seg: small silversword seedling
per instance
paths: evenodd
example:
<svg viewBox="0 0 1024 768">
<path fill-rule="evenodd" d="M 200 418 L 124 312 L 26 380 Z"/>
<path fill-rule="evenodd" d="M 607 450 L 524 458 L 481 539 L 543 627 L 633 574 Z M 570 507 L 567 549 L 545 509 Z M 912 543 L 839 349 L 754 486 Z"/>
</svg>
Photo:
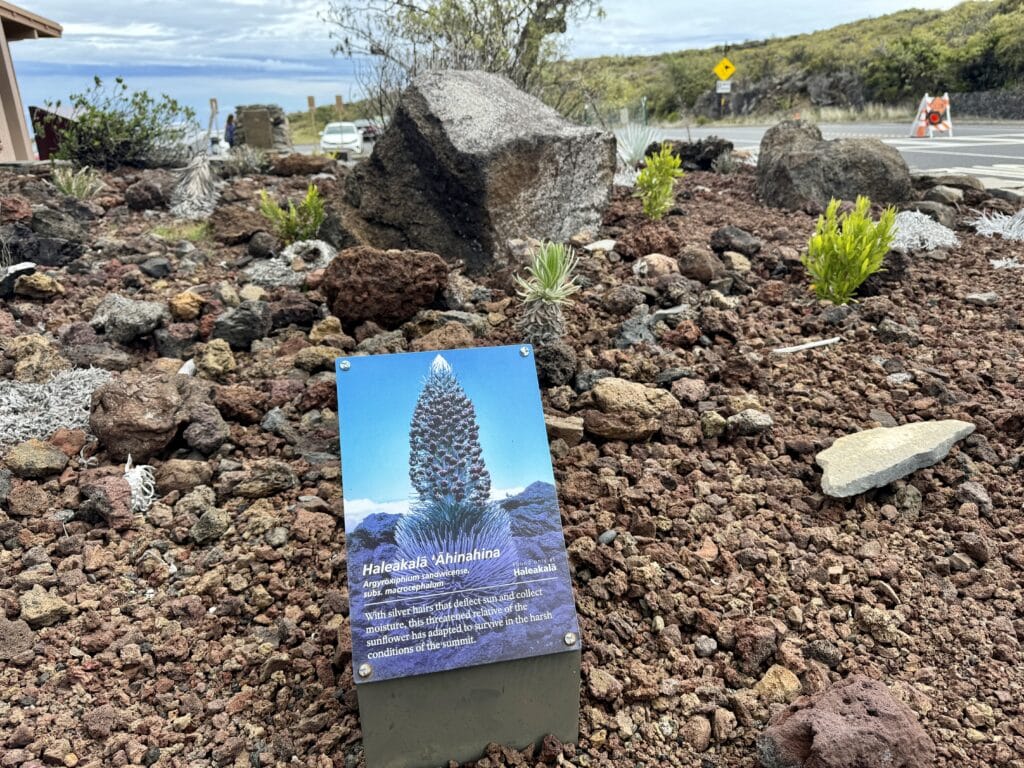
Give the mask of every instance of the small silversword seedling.
<svg viewBox="0 0 1024 768">
<path fill-rule="evenodd" d="M 80 199 L 88 199 L 104 188 L 104 183 L 98 172 L 88 166 L 83 166 L 76 172 L 71 165 L 59 165 L 53 164 L 51 174 L 52 182 L 63 194 Z"/>
<path fill-rule="evenodd" d="M 870 217 L 870 199 L 859 195 L 851 212 L 838 215 L 840 201 L 833 198 L 827 207 L 825 214 L 819 218 L 815 233 L 810 239 L 807 252 L 800 260 L 813 278 L 812 289 L 818 297 L 839 305 L 849 303 L 859 287 L 868 277 L 882 269 L 884 259 L 893 241 L 896 212 L 891 206 L 885 210 L 876 224 Z"/>
<path fill-rule="evenodd" d="M 657 134 L 652 127 L 640 124 L 630 123 L 615 132 L 617 156 L 626 168 L 635 168 L 643 159 L 648 147 L 656 140 Z"/>
<path fill-rule="evenodd" d="M 544 242 L 534 253 L 531 264 L 526 267 L 528 278 L 517 276 L 516 281 L 520 289 L 517 293 L 523 301 L 523 310 L 518 327 L 526 340 L 535 345 L 542 345 L 560 339 L 565 334 L 565 324 L 562 308 L 570 296 L 580 289 L 572 276 L 579 261 L 572 248 L 560 243 Z"/>
<path fill-rule="evenodd" d="M 685 174 L 680 168 L 681 160 L 679 156 L 675 155 L 667 144 L 663 144 L 659 152 L 647 156 L 644 167 L 637 176 L 635 196 L 641 198 L 644 214 L 653 220 L 660 220 L 670 209 L 673 198 L 673 188 L 676 180 Z"/>
</svg>

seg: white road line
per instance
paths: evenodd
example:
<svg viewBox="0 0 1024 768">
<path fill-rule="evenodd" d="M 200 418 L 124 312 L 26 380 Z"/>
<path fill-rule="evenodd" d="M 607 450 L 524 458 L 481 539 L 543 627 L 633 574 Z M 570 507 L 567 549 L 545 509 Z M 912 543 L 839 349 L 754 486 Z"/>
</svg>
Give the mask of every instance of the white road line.
<svg viewBox="0 0 1024 768">
<path fill-rule="evenodd" d="M 984 159 L 988 158 L 997 159 L 1018 160 L 1022 159 L 1020 155 L 1010 155 L 981 153 L 961 152 L 955 153 L 948 150 L 942 150 L 936 149 L 930 150 L 924 149 L 920 150 L 916 149 L 904 149 L 896 147 L 899 151 L 911 154 L 954 155 L 964 158 L 973 158 Z"/>
<path fill-rule="evenodd" d="M 938 169 L 927 169 L 925 172 L 931 175 L 956 174 L 966 174 L 974 176 L 983 181 L 987 187 L 1001 186 L 1016 189 L 1024 187 L 1024 164 L 1013 165 L 1009 164 L 1000 164 L 996 165 L 972 166 L 956 166 Z"/>
</svg>

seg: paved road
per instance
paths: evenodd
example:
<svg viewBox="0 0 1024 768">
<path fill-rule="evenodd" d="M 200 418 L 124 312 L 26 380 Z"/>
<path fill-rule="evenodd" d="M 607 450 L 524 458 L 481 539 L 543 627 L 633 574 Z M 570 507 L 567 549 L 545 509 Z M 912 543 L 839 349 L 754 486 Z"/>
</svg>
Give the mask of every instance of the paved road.
<svg viewBox="0 0 1024 768">
<path fill-rule="evenodd" d="M 1020 189 L 1024 189 L 1024 122 L 982 123 L 958 123 L 954 125 L 954 136 L 925 139 L 909 138 L 909 121 L 905 124 L 824 124 L 820 126 L 825 139 L 876 137 L 899 150 L 913 170 L 935 172 L 968 173 L 979 177 L 987 186 Z M 769 126 L 715 126 L 689 129 L 689 136 L 693 139 L 717 135 L 732 141 L 738 149 L 756 153 L 761 137 Z M 687 129 L 662 129 L 666 138 L 687 139 Z"/>
</svg>

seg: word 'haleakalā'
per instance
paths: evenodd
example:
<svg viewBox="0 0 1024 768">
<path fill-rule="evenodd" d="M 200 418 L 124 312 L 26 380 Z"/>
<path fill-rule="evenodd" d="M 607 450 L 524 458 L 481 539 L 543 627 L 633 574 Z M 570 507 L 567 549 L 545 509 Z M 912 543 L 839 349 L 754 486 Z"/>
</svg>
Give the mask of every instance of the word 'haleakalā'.
<svg viewBox="0 0 1024 768">
<path fill-rule="evenodd" d="M 364 564 L 362 573 L 363 577 L 407 570 L 422 569 L 428 567 L 428 560 L 424 555 L 413 559 L 402 559 L 388 562 L 370 563 Z M 491 559 L 501 558 L 501 549 L 489 549 L 481 550 L 474 548 L 471 552 L 461 553 L 439 553 L 433 557 L 433 566 L 442 566 Z"/>
</svg>

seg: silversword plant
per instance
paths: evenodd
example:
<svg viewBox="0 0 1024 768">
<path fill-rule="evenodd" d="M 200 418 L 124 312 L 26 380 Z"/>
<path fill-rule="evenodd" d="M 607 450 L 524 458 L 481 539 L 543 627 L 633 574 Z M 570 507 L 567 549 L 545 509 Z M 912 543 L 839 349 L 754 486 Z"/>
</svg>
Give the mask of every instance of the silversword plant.
<svg viewBox="0 0 1024 768">
<path fill-rule="evenodd" d="M 1024 209 L 1012 215 L 999 212 L 980 214 L 972 223 L 979 234 L 990 237 L 998 235 L 1005 239 L 1017 241 L 1024 240 Z"/>
<path fill-rule="evenodd" d="M 565 323 L 562 307 L 579 288 L 573 275 L 579 261 L 573 249 L 561 243 L 545 242 L 535 250 L 531 264 L 526 267 L 528 278 L 517 276 L 516 281 L 519 287 L 518 294 L 523 301 L 523 310 L 519 322 L 519 328 L 525 340 L 535 345 L 543 345 L 561 338 L 565 333 Z"/>
<path fill-rule="evenodd" d="M 925 214 L 915 211 L 901 211 L 895 216 L 894 236 L 891 246 L 892 250 L 909 253 L 944 248 L 956 247 L 960 242 L 954 232 Z"/>
<path fill-rule="evenodd" d="M 643 160 L 648 147 L 655 141 L 657 135 L 653 127 L 641 124 L 630 123 L 615 132 L 617 155 L 622 164 L 627 168 L 635 168 Z"/>
<path fill-rule="evenodd" d="M 70 165 L 59 165 L 53 164 L 51 172 L 52 182 L 63 194 L 80 199 L 87 199 L 92 197 L 105 186 L 100 174 L 89 166 L 83 166 L 77 171 Z"/>
<path fill-rule="evenodd" d="M 483 458 L 475 409 L 447 360 L 439 354 L 434 358 L 415 407 L 410 426 L 410 480 L 416 495 L 409 514 L 403 516 L 396 525 L 395 540 L 403 556 L 411 560 L 423 556 L 431 566 L 439 555 L 466 555 L 476 552 L 498 552 L 495 556 L 475 561 L 459 584 L 461 588 L 502 584 L 510 574 L 515 552 L 508 513 L 501 507 L 489 501 L 491 480 Z"/>
</svg>

